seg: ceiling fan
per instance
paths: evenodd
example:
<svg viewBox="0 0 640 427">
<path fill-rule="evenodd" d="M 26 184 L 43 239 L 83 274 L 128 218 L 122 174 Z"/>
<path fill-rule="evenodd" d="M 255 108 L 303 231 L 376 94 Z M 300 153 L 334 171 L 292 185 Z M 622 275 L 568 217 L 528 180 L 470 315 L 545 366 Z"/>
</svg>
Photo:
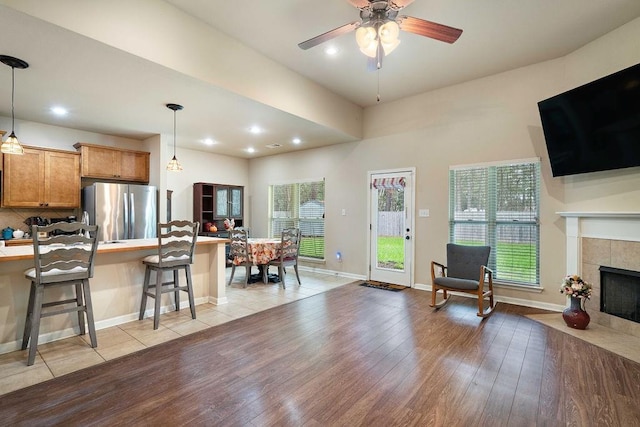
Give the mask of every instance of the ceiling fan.
<svg viewBox="0 0 640 427">
<path fill-rule="evenodd" d="M 370 58 L 369 63 L 369 69 L 377 69 L 381 67 L 383 57 L 391 53 L 400 42 L 398 38 L 399 29 L 405 31 L 449 43 L 453 43 L 460 37 L 462 30 L 441 24 L 405 15 L 398 15 L 400 10 L 412 3 L 415 0 L 346 0 L 352 5 L 360 10 L 360 21 L 354 21 L 297 44 L 300 48 L 305 50 L 349 32 L 356 30 L 356 40 L 362 52 Z"/>
</svg>

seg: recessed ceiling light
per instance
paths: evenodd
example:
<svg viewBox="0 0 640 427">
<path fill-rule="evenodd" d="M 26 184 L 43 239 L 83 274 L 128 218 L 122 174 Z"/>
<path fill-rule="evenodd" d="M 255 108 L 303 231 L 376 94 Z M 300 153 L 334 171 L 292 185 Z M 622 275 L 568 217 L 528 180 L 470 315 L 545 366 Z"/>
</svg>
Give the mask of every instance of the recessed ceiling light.
<svg viewBox="0 0 640 427">
<path fill-rule="evenodd" d="M 250 133 L 254 134 L 258 134 L 262 132 L 262 129 L 259 127 L 254 125 L 249 129 Z"/>
<path fill-rule="evenodd" d="M 296 137 L 292 139 L 292 143 L 295 144 L 300 144 L 302 142 L 300 138 Z"/>
<path fill-rule="evenodd" d="M 203 144 L 211 146 L 217 144 L 215 143 L 217 142 L 210 138 L 205 138 L 207 139 L 203 139 L 202 142 Z"/>
<path fill-rule="evenodd" d="M 64 116 L 68 114 L 68 110 L 66 108 L 59 106 L 53 106 L 55 107 L 51 107 L 50 111 L 54 114 L 58 116 Z"/>
<path fill-rule="evenodd" d="M 324 49 L 325 53 L 330 56 L 336 55 L 338 53 L 338 49 L 334 46 L 329 46 Z"/>
<path fill-rule="evenodd" d="M 250 147 L 245 150 L 249 153 L 254 153 L 255 151 L 256 150 L 252 147 Z"/>
</svg>

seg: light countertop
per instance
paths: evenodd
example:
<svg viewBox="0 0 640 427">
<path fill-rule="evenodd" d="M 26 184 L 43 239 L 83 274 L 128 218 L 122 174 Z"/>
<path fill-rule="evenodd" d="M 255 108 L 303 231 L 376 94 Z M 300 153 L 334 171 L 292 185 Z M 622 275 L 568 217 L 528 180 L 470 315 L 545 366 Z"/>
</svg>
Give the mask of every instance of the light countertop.
<svg viewBox="0 0 640 427">
<path fill-rule="evenodd" d="M 150 239 L 138 239 L 120 240 L 116 242 L 99 242 L 97 252 L 100 253 L 126 252 L 157 247 L 158 243 L 158 238 Z M 5 246 L 0 247 L 0 262 L 13 261 L 17 260 L 32 259 L 34 254 L 33 249 L 33 245 L 27 245 Z M 202 236 L 198 236 L 197 245 L 227 243 L 230 239 L 222 238 L 218 238 Z"/>
</svg>

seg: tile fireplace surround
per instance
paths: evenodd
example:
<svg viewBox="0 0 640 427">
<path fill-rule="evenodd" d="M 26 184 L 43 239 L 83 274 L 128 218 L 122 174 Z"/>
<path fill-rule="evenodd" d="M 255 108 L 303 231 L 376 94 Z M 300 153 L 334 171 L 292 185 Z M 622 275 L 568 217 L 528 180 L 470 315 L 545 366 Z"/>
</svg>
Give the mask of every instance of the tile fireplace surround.
<svg viewBox="0 0 640 427">
<path fill-rule="evenodd" d="M 600 277 L 599 266 L 606 266 L 629 270 L 640 271 L 640 212 L 559 212 L 558 214 L 565 218 L 566 224 L 567 254 L 567 274 L 578 273 L 585 280 L 593 284 L 593 291 L 591 299 L 587 303 L 587 308 L 593 322 L 636 337 L 640 337 L 640 323 L 638 323 L 600 312 Z"/>
</svg>

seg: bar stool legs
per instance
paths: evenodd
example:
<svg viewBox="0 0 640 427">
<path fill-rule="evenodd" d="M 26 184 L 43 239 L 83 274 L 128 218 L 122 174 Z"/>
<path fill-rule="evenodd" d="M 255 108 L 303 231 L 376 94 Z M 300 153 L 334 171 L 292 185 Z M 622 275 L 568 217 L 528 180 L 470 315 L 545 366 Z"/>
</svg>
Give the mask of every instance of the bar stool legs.
<svg viewBox="0 0 640 427">
<path fill-rule="evenodd" d="M 154 309 L 154 330 L 158 328 L 159 324 L 161 308 L 161 297 L 163 293 L 174 293 L 175 311 L 180 311 L 180 302 L 179 291 L 187 291 L 192 319 L 196 319 L 195 303 L 193 294 L 191 273 L 189 264 L 171 267 L 172 268 L 159 268 L 153 265 L 147 264 L 143 286 L 143 292 L 139 316 L 139 320 L 143 320 L 147 302 L 147 297 L 155 298 Z M 179 272 L 182 268 L 185 272 L 187 286 L 180 286 L 179 279 Z M 172 281 L 164 282 L 162 280 L 163 271 L 171 271 L 173 279 Z M 156 272 L 155 284 L 151 284 L 151 269 Z"/>
<path fill-rule="evenodd" d="M 69 299 L 62 301 L 44 302 L 44 293 L 45 285 L 40 285 L 32 282 L 31 286 L 24 331 L 21 348 L 23 351 L 29 346 L 27 365 L 30 366 L 34 364 L 37 351 L 40 325 L 41 318 L 74 311 L 78 313 L 79 335 L 86 335 L 85 321 L 85 317 L 83 313 L 86 313 L 86 320 L 89 331 L 91 346 L 93 348 L 97 347 L 97 341 L 89 283 L 88 279 L 71 282 L 64 282 L 46 285 L 48 287 L 74 284 L 75 298 Z M 71 303 L 76 303 L 74 308 L 63 309 L 55 311 L 45 312 L 41 309 Z"/>
</svg>

